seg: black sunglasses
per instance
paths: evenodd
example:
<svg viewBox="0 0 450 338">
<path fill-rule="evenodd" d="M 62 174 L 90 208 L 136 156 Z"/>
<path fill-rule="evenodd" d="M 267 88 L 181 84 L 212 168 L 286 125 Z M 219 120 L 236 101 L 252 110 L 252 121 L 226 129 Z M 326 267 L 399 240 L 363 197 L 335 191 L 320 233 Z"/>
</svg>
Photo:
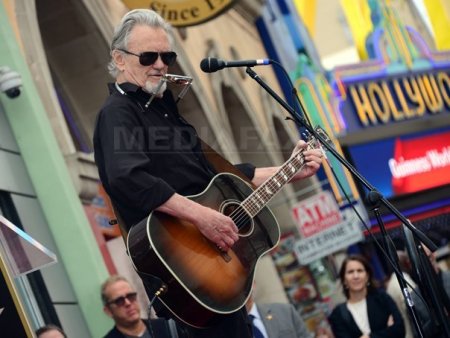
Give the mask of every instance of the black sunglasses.
<svg viewBox="0 0 450 338">
<path fill-rule="evenodd" d="M 141 65 L 145 66 L 149 66 L 153 64 L 157 61 L 158 57 L 161 57 L 161 59 L 165 65 L 170 66 L 174 64 L 178 55 L 174 52 L 173 51 L 163 52 L 151 52 L 153 51 L 144 52 L 140 54 L 136 54 L 123 49 L 117 49 L 127 54 L 139 57 L 139 61 Z"/>
<path fill-rule="evenodd" d="M 121 296 L 116 298 L 112 300 L 107 302 L 108 305 L 113 304 L 114 304 L 119 307 L 125 305 L 125 301 L 128 300 L 129 302 L 133 302 L 136 301 L 137 297 L 137 293 L 136 292 L 132 292 L 125 295 L 126 296 Z"/>
</svg>

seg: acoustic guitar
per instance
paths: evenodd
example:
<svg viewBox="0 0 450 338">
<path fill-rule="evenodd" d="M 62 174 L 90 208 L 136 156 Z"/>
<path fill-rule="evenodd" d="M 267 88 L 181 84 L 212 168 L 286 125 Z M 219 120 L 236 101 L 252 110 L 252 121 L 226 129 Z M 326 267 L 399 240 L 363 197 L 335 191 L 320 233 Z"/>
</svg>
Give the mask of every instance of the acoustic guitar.
<svg viewBox="0 0 450 338">
<path fill-rule="evenodd" d="M 228 252 L 222 252 L 217 246 L 202 235 L 195 225 L 161 212 L 154 211 L 145 219 L 131 228 L 127 238 L 127 246 L 135 268 L 141 274 L 156 276 L 164 292 L 158 293 L 159 300 L 174 316 L 191 326 L 202 328 L 212 325 L 219 317 L 239 310 L 246 302 L 251 292 L 255 269 L 259 258 L 277 245 L 280 237 L 279 226 L 273 214 L 266 205 L 305 164 L 302 149 L 288 159 L 275 174 L 254 190 L 243 180 L 234 174 L 222 173 L 215 176 L 204 191 L 198 195 L 188 196 L 191 200 L 219 211 L 232 218 L 239 230 L 239 239 Z M 316 148 L 316 141 L 309 139 L 307 149 Z"/>
</svg>

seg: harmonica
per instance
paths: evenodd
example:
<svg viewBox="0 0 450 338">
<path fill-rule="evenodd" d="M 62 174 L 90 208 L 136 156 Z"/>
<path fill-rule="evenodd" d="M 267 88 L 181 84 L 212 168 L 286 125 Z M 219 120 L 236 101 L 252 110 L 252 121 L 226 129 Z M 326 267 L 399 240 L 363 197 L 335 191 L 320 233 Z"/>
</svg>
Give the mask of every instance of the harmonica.
<svg viewBox="0 0 450 338">
<path fill-rule="evenodd" d="M 192 77 L 179 75 L 171 74 L 166 74 L 162 77 L 164 78 L 166 82 L 171 83 L 178 85 L 189 85 L 192 83 L 193 79 Z"/>
</svg>

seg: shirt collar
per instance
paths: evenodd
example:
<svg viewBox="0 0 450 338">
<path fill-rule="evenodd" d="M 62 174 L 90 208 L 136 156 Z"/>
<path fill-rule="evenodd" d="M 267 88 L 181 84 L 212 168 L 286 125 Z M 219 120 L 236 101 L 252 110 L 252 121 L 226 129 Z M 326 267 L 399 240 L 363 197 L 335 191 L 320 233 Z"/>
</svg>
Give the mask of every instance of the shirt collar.
<svg viewBox="0 0 450 338">
<path fill-rule="evenodd" d="M 253 303 L 251 308 L 249 312 L 248 313 L 248 314 L 253 316 L 258 319 L 261 320 L 261 317 L 259 312 L 255 303 Z"/>
<path fill-rule="evenodd" d="M 136 93 L 140 92 L 145 93 L 140 87 L 134 84 L 128 82 L 124 82 L 119 84 L 120 88 L 126 93 Z M 117 90 L 115 87 L 115 83 L 109 83 L 108 86 L 110 93 L 112 93 Z"/>
</svg>

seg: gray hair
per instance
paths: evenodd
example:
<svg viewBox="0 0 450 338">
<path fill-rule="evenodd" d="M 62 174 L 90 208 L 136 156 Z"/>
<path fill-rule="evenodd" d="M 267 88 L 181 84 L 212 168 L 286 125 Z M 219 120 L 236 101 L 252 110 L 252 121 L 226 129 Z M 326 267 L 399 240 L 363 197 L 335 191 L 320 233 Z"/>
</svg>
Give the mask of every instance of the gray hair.
<svg viewBox="0 0 450 338">
<path fill-rule="evenodd" d="M 114 78 L 117 77 L 119 71 L 112 57 L 113 50 L 123 49 L 127 49 L 128 42 L 131 31 L 137 25 L 146 25 L 155 28 L 162 28 L 167 33 L 171 47 L 173 44 L 172 30 L 170 24 L 165 21 L 159 14 L 154 11 L 147 9 L 134 9 L 125 14 L 120 23 L 116 28 L 111 42 L 110 49 L 111 60 L 108 64 L 108 71 Z"/>
</svg>

